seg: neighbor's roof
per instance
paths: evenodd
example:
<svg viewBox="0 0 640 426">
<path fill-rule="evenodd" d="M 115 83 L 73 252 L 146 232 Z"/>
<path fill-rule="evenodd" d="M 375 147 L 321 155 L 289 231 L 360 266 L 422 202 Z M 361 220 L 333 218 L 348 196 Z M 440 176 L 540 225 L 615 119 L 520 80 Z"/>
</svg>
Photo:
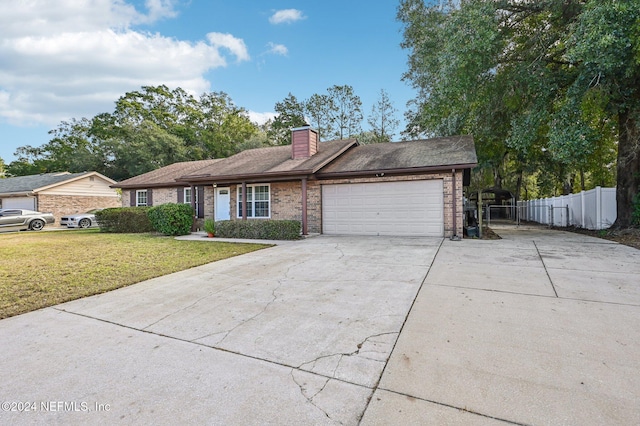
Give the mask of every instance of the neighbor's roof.
<svg viewBox="0 0 640 426">
<path fill-rule="evenodd" d="M 265 179 L 283 177 L 301 176 L 315 173 L 357 143 L 355 139 L 340 140 L 318 143 L 318 153 L 308 158 L 295 160 L 291 158 L 291 145 L 251 149 L 241 152 L 202 169 L 194 173 L 185 172 L 179 180 L 192 182 L 201 181 L 230 182 L 245 179 Z"/>
<path fill-rule="evenodd" d="M 455 168 L 459 169 L 476 167 L 477 163 L 476 152 L 472 136 L 452 136 L 423 140 L 381 143 L 357 146 L 350 150 L 323 169 L 318 173 L 319 177 L 343 175 L 373 172 L 394 172 L 398 173 L 415 172 L 430 170 Z"/>
<path fill-rule="evenodd" d="M 182 186 L 185 184 L 176 182 L 176 179 L 183 175 L 195 173 L 199 170 L 216 163 L 223 159 L 209 159 L 207 160 L 201 160 L 175 163 L 120 182 L 111 186 L 115 188 L 140 188 L 155 187 Z"/>
<path fill-rule="evenodd" d="M 114 181 L 96 172 L 83 172 L 79 173 L 59 172 L 54 173 L 50 173 L 34 175 L 13 177 L 0 179 L 0 194 L 35 192 L 43 189 L 87 176 L 99 176 L 111 183 Z"/>
</svg>

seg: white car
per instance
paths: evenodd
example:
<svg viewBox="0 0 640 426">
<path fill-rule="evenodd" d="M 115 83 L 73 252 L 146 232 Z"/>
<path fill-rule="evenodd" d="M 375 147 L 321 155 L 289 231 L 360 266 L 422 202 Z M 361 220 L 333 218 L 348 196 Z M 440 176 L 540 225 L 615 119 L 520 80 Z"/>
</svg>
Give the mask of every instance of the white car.
<svg viewBox="0 0 640 426">
<path fill-rule="evenodd" d="M 69 228 L 88 228 L 92 226 L 97 226 L 97 222 L 94 213 L 103 209 L 94 209 L 88 211 L 84 213 L 78 213 L 70 215 L 66 215 L 61 218 L 60 225 L 62 226 L 66 226 Z"/>
</svg>

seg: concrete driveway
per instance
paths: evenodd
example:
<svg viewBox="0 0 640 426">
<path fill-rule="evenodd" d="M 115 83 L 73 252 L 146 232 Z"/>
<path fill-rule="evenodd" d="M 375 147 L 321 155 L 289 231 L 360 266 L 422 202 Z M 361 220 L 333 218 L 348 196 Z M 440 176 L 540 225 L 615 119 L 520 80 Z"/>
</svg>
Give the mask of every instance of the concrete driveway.
<svg viewBox="0 0 640 426">
<path fill-rule="evenodd" d="M 0 401 L 16 404 L 1 406 L 0 423 L 25 424 L 150 423 L 269 424 L 640 424 L 640 251 L 589 237 L 541 229 L 497 230 L 504 239 L 491 241 L 322 236 L 282 245 L 145 282 L 127 288 L 0 321 Z"/>
<path fill-rule="evenodd" d="M 33 422 L 75 424 L 100 423 L 173 424 L 179 422 L 225 424 L 356 424 L 364 411 L 396 341 L 404 321 L 442 241 L 438 239 L 316 237 L 255 252 L 145 282 L 119 290 L 0 321 L 0 376 L 2 401 L 36 402 L 38 413 L 0 412 L 0 423 Z M 39 408 L 42 401 L 85 404 L 90 410 L 46 412 Z M 109 410 L 95 410 L 108 404 Z"/>
<path fill-rule="evenodd" d="M 363 419 L 362 424 L 475 424 L 482 425 L 515 424 L 552 425 L 640 425 L 640 251 L 604 240 L 541 228 L 495 228 L 502 240 L 465 240 L 460 243 L 445 241 L 438 254 L 413 307 Z"/>
</svg>

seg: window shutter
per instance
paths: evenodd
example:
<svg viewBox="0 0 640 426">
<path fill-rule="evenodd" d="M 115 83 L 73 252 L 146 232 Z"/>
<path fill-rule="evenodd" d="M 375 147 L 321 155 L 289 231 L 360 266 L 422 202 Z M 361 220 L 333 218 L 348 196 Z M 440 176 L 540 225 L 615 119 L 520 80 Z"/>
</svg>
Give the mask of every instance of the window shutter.
<svg viewBox="0 0 640 426">
<path fill-rule="evenodd" d="M 197 201 L 198 199 L 197 208 L 197 217 L 200 218 L 204 218 L 204 186 L 198 186 L 197 188 L 196 186 L 197 194 Z"/>
<path fill-rule="evenodd" d="M 177 189 L 177 202 L 180 203 L 184 203 L 184 188 L 181 187 Z"/>
<path fill-rule="evenodd" d="M 152 189 L 147 189 L 147 206 L 153 206 L 152 191 Z"/>
<path fill-rule="evenodd" d="M 131 189 L 130 192 L 130 206 L 132 207 L 136 206 L 136 191 L 135 189 Z"/>
</svg>

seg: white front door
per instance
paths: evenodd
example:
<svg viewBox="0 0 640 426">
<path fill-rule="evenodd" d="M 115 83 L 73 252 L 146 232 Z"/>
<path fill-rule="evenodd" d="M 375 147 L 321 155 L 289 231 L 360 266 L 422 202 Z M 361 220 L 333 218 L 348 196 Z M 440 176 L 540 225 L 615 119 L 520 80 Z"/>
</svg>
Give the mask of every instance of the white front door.
<svg viewBox="0 0 640 426">
<path fill-rule="evenodd" d="M 230 189 L 223 187 L 221 188 L 216 188 L 215 197 L 215 221 L 226 220 L 230 220 Z"/>
</svg>

